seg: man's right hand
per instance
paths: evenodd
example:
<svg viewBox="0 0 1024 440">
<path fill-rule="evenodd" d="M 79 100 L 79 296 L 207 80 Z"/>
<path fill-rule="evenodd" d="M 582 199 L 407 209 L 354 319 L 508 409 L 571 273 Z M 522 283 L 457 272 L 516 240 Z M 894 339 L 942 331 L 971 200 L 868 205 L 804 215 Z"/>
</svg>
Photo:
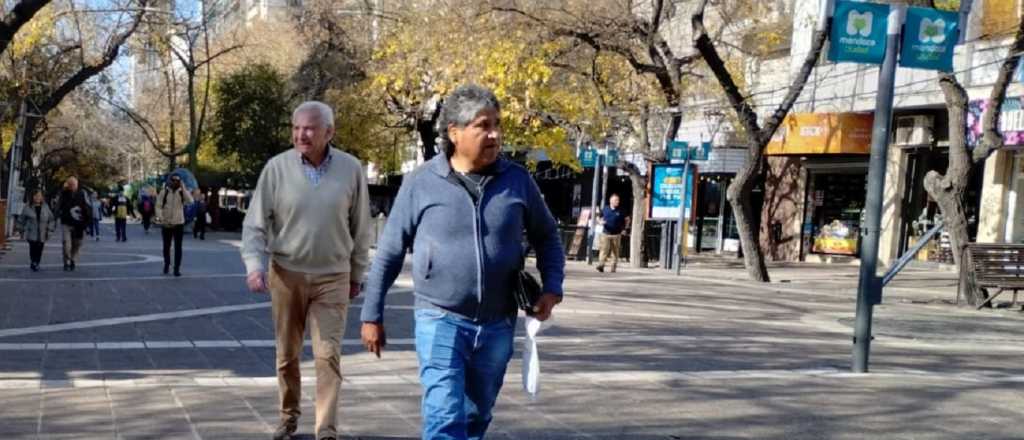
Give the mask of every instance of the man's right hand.
<svg viewBox="0 0 1024 440">
<path fill-rule="evenodd" d="M 265 292 L 267 289 L 265 278 L 265 272 L 261 271 L 252 271 L 247 276 L 247 285 L 250 291 L 254 293 L 258 293 Z"/>
<path fill-rule="evenodd" d="M 382 349 L 386 346 L 386 336 L 384 327 L 382 323 L 374 322 L 362 322 L 361 335 L 362 341 L 367 350 L 380 358 Z"/>
</svg>

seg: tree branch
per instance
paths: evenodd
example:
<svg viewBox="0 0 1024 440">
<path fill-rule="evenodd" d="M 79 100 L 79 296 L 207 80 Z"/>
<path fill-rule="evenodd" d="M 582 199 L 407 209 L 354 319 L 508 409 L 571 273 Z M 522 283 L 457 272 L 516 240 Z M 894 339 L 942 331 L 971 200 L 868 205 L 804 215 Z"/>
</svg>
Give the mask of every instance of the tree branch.
<svg viewBox="0 0 1024 440">
<path fill-rule="evenodd" d="M 22 26 L 31 20 L 35 14 L 49 3 L 49 0 L 20 0 L 0 21 L 0 55 L 4 52 Z"/>
<path fill-rule="evenodd" d="M 1008 50 L 1008 54 L 1001 66 L 982 117 L 982 137 L 974 149 L 971 162 L 976 163 L 984 161 L 991 153 L 1004 145 L 1004 137 L 998 132 L 1002 106 L 1005 100 L 1007 88 L 1011 82 L 1024 50 L 1024 18 L 1019 23 L 1013 42 Z"/>
</svg>

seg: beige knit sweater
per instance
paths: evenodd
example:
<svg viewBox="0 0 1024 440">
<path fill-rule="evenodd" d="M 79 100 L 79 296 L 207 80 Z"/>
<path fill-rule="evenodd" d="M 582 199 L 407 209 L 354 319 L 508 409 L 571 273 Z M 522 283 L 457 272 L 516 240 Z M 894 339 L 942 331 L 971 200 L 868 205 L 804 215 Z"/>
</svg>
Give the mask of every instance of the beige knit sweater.
<svg viewBox="0 0 1024 440">
<path fill-rule="evenodd" d="M 264 167 L 248 208 L 243 225 L 241 254 L 248 273 L 267 270 L 263 260 L 267 257 L 288 270 L 312 274 L 349 273 L 353 282 L 362 281 L 369 263 L 369 250 L 372 234 L 367 183 L 361 164 L 355 157 L 336 149 L 330 148 L 331 161 L 318 186 L 313 186 L 303 169 L 300 153 L 293 149 L 275 156 Z"/>
</svg>

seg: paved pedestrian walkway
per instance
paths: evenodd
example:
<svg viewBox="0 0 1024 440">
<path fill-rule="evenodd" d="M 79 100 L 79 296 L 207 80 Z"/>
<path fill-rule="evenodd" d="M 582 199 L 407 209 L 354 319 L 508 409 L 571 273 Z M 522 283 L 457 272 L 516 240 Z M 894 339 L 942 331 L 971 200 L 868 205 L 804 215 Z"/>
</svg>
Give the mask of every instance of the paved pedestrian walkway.
<svg viewBox="0 0 1024 440">
<path fill-rule="evenodd" d="M 913 270 L 901 276 L 877 309 L 871 375 L 849 374 L 856 271 L 855 267 L 801 265 L 773 268 L 774 284 L 747 283 L 741 269 L 707 264 L 690 264 L 679 277 L 659 269 L 622 269 L 616 274 L 600 274 L 581 262 L 568 264 L 567 296 L 541 341 L 542 393 L 533 400 L 520 390 L 519 359 L 513 361 L 496 412 L 492 438 L 521 439 L 1024 439 L 1024 313 L 1010 309 L 976 311 L 951 306 L 953 274 Z M 238 234 L 210 233 L 204 242 L 187 236 L 182 278 L 162 276 L 158 230 L 144 236 L 140 226 L 130 225 L 127 243 L 110 242 L 111 229 L 100 242 L 87 242 L 77 271 L 61 272 L 58 242 L 47 246 L 42 273 L 28 270 L 26 244 L 17 241 L 0 264 L 0 438 L 266 439 L 277 419 L 273 337 L 268 295 L 247 293 L 237 252 Z M 419 396 L 411 322 L 411 280 L 405 271 L 389 296 L 386 314 L 390 343 L 381 361 L 361 351 L 358 341 L 358 300 L 353 304 L 343 349 L 343 385 L 340 415 L 344 439 L 417 439 L 419 420 Z M 299 438 L 312 438 L 312 367 L 309 349 L 303 366 L 306 390 Z"/>
</svg>

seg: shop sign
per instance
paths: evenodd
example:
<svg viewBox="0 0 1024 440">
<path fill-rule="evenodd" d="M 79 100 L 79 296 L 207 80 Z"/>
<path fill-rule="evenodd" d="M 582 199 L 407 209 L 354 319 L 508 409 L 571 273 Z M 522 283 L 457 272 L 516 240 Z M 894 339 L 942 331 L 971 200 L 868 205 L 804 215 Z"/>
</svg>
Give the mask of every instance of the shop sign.
<svg viewBox="0 0 1024 440">
<path fill-rule="evenodd" d="M 655 165 L 653 171 L 650 219 L 678 219 L 683 184 L 684 166 L 676 164 L 669 165 Z M 694 183 L 694 172 L 686 173 L 688 182 L 686 186 L 685 207 L 684 217 L 689 218 L 691 208 Z"/>
<path fill-rule="evenodd" d="M 1003 136 L 1005 146 L 1017 146 L 1024 145 L 1024 97 L 1006 97 L 1001 108 L 999 131 Z M 968 131 L 968 143 L 970 147 L 975 146 L 982 136 L 982 117 L 988 103 L 987 99 L 970 102 L 967 119 Z"/>
<path fill-rule="evenodd" d="M 959 17 L 957 13 L 928 8 L 910 7 L 907 11 L 900 56 L 899 65 L 905 67 L 944 71 L 950 73 L 953 69 L 953 60 L 954 50 L 959 38 Z"/>
<path fill-rule="evenodd" d="M 870 149 L 873 120 L 873 115 L 865 113 L 794 113 L 787 116 L 767 147 L 766 154 L 771 155 L 844 154 L 870 154 Z"/>
<path fill-rule="evenodd" d="M 877 64 L 882 64 L 885 55 L 887 38 L 887 24 L 890 6 L 882 4 L 864 3 L 843 0 L 836 2 L 830 39 L 828 59 L 834 62 L 847 62 Z"/>
</svg>

